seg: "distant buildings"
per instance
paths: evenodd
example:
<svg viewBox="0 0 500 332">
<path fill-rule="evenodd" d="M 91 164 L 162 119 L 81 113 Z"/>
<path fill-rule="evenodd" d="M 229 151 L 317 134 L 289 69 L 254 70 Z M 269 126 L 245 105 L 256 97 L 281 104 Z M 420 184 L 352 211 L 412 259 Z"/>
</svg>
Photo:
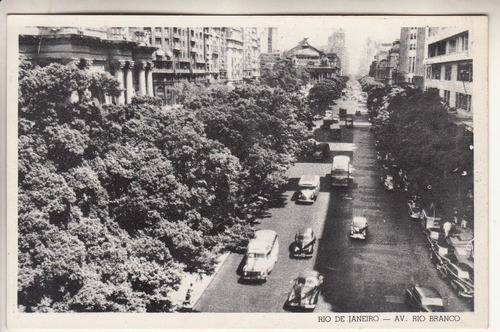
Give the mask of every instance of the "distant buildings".
<svg viewBox="0 0 500 332">
<path fill-rule="evenodd" d="M 335 53 L 325 53 L 314 47 L 309 44 L 306 37 L 293 48 L 283 53 L 283 57 L 290 60 L 295 66 L 305 68 L 310 75 L 313 81 L 318 81 L 336 76 L 340 74 L 340 61 L 338 57 Z"/>
<path fill-rule="evenodd" d="M 335 53 L 339 57 L 340 65 L 340 75 L 347 75 L 349 66 L 348 57 L 347 51 L 345 43 L 345 34 L 344 29 L 340 28 L 333 31 L 332 35 L 328 36 L 328 40 L 327 53 Z"/>
<path fill-rule="evenodd" d="M 272 68 L 276 62 L 278 62 L 281 57 L 281 53 L 278 49 L 278 28 L 274 27 L 267 27 L 260 30 L 259 34 L 260 38 L 260 70 Z"/>
<path fill-rule="evenodd" d="M 94 28 L 54 27 L 56 28 L 35 27 L 25 29 L 19 38 L 20 57 L 39 65 L 45 65 L 51 62 L 67 63 L 74 60 L 78 60 L 89 66 L 91 70 L 100 70 L 108 72 L 117 78 L 122 89 L 122 95 L 118 98 L 104 97 L 103 103 L 129 103 L 134 95 L 149 95 L 161 98 L 165 104 L 173 104 L 177 102 L 176 90 L 171 88 L 174 84 L 188 81 L 192 82 L 239 81 L 246 79 L 254 79 L 260 77 L 260 38 L 257 28 L 230 27 L 174 27 Z M 267 44 L 275 52 L 277 29 L 271 28 L 268 32 Z"/>
<path fill-rule="evenodd" d="M 467 27 L 447 27 L 443 28 L 425 27 L 403 27 L 401 31 L 401 39 L 396 41 L 392 44 L 381 44 L 370 67 L 369 76 L 373 77 L 378 81 L 385 84 L 404 83 L 411 84 L 424 90 L 435 89 L 452 113 L 456 113 L 457 122 L 465 126 L 468 130 L 472 131 L 473 92 L 473 42 L 470 38 L 471 30 Z"/>
<path fill-rule="evenodd" d="M 423 88 L 424 80 L 424 67 L 423 62 L 425 54 L 425 38 L 426 28 L 420 27 L 403 27 L 401 30 L 400 40 L 399 73 L 398 82 L 403 82 L 412 83 L 419 88 Z"/>
</svg>

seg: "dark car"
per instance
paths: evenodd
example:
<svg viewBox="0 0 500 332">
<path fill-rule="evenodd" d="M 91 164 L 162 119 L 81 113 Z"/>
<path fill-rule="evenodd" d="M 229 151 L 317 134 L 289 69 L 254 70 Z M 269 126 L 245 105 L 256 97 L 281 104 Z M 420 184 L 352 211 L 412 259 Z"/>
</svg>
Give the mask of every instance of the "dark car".
<svg viewBox="0 0 500 332">
<path fill-rule="evenodd" d="M 330 151 L 329 144 L 327 143 L 318 143 L 320 144 L 316 144 L 313 149 L 313 156 L 314 160 L 324 160 L 328 158 L 329 156 Z"/>
<path fill-rule="evenodd" d="M 293 282 L 293 286 L 288 295 L 285 305 L 285 309 L 303 309 L 314 310 L 318 301 L 319 295 L 320 295 L 323 282 L 323 276 L 316 271 L 310 271 L 297 277 Z"/>
<path fill-rule="evenodd" d="M 445 264 L 449 262 L 456 264 L 458 263 L 458 260 L 454 250 L 454 247 L 449 244 L 444 240 L 437 241 L 432 241 L 430 245 L 430 256 L 433 263 L 436 264 L 436 267 L 439 268 L 439 266 Z"/>
<path fill-rule="evenodd" d="M 405 294 L 405 302 L 411 311 L 424 312 L 445 312 L 444 302 L 440 294 L 435 288 L 417 285 L 415 285 L 406 289 Z"/>
<path fill-rule="evenodd" d="M 292 253 L 292 257 L 300 258 L 298 257 L 308 258 L 312 257 L 314 253 L 314 247 L 316 240 L 316 238 L 312 229 L 313 228 L 303 228 L 296 232 L 294 246 Z"/>
<path fill-rule="evenodd" d="M 353 128 L 354 124 L 354 120 L 352 116 L 353 115 L 347 115 L 345 119 L 345 127 L 348 128 Z"/>
<path fill-rule="evenodd" d="M 457 292 L 460 297 L 472 299 L 474 295 L 474 272 L 472 268 L 467 264 L 458 262 L 456 264 L 450 261 L 437 266 L 440 276 L 444 279 L 449 281 L 453 289 Z"/>
</svg>

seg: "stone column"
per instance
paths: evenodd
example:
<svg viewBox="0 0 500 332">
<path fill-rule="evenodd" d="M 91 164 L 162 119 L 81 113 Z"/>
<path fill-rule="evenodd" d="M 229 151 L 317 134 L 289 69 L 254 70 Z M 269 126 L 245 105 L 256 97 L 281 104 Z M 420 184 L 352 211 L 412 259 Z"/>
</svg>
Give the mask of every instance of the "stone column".
<svg viewBox="0 0 500 332">
<path fill-rule="evenodd" d="M 153 85 L 153 63 L 149 62 L 151 63 L 148 63 L 147 74 L 146 78 L 147 88 L 147 95 L 152 97 L 154 96 Z"/>
<path fill-rule="evenodd" d="M 135 94 L 133 82 L 133 70 L 134 62 L 132 61 L 128 61 L 128 64 L 126 68 L 125 67 L 126 73 L 125 83 L 126 85 L 126 103 L 130 105 L 132 98 Z"/>
<path fill-rule="evenodd" d="M 145 64 L 142 62 L 136 62 L 136 67 L 138 70 L 138 75 L 139 91 L 139 95 L 145 95 L 146 93 L 146 81 Z"/>
<path fill-rule="evenodd" d="M 123 105 L 125 102 L 124 81 L 124 75 L 123 70 L 125 66 L 125 61 L 118 61 L 114 63 L 115 76 L 119 84 L 120 94 L 118 97 L 117 102 L 119 105 Z"/>
</svg>

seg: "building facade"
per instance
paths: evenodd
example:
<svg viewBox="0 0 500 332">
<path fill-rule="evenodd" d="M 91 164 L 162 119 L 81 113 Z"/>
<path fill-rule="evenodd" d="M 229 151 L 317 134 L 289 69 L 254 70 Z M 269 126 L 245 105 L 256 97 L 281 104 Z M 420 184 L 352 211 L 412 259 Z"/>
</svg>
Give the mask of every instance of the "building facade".
<svg viewBox="0 0 500 332">
<path fill-rule="evenodd" d="M 283 57 L 290 60 L 295 66 L 305 68 L 310 76 L 312 81 L 320 81 L 324 79 L 332 78 L 340 74 L 340 60 L 335 53 L 324 53 L 318 49 L 312 46 L 308 42 L 306 37 L 297 46 L 283 53 Z"/>
<path fill-rule="evenodd" d="M 473 59 L 472 55 L 473 49 L 473 42 L 470 38 L 471 32 L 469 28 L 453 27 L 445 28 L 428 28 L 426 33 L 425 54 L 426 56 L 424 60 L 425 72 L 424 87 L 426 90 L 431 89 L 437 89 L 444 102 L 453 110 L 457 111 L 457 117 L 468 127 L 472 130 L 473 94 Z"/>
<path fill-rule="evenodd" d="M 423 89 L 424 81 L 424 67 L 423 62 L 425 54 L 425 42 L 426 28 L 422 27 L 401 27 L 400 44 L 400 50 L 398 74 L 397 82 L 402 82 L 411 83 L 420 88 Z"/>
<path fill-rule="evenodd" d="M 338 56 L 341 68 L 340 75 L 348 75 L 348 70 L 349 64 L 347 51 L 345 43 L 345 31 L 341 28 L 340 28 L 333 31 L 332 35 L 328 37 L 328 41 L 327 52 L 330 53 L 334 53 Z"/>
<path fill-rule="evenodd" d="M 226 78 L 229 81 L 240 81 L 243 79 L 244 65 L 244 41 L 243 28 L 227 27 L 229 28 L 224 28 L 225 32 L 226 44 L 226 71 L 227 69 Z"/>
<path fill-rule="evenodd" d="M 119 104 L 130 103 L 133 97 L 137 95 L 154 95 L 153 82 L 153 54 L 156 48 L 148 45 L 146 33 L 127 28 L 86 28 L 64 27 L 32 27 L 24 30 L 19 37 L 19 49 L 20 57 L 37 65 L 43 66 L 55 62 L 64 64 L 74 61 L 78 61 L 86 66 L 91 70 L 107 72 L 116 77 L 120 85 L 121 93 L 119 97 L 103 96 L 99 102 L 104 103 L 114 103 Z"/>
<path fill-rule="evenodd" d="M 260 40 L 257 27 L 243 27 L 244 60 L 244 79 L 257 79 L 260 75 Z"/>
</svg>

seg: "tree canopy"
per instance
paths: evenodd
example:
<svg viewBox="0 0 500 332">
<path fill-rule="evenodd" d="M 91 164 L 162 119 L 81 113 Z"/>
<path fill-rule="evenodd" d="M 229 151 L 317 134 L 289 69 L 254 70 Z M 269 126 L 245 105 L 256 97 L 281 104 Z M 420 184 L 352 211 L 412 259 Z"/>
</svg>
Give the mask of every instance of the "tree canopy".
<svg viewBox="0 0 500 332">
<path fill-rule="evenodd" d="M 137 96 L 130 105 L 100 105 L 95 98 L 104 94 L 119 95 L 118 82 L 108 74 L 89 71 L 73 63 L 69 65 L 51 64 L 43 68 L 22 64 L 19 77 L 18 167 L 19 179 L 18 212 L 19 240 L 18 303 L 21 310 L 31 312 L 91 311 L 164 312 L 173 309 L 169 294 L 177 288 L 184 272 L 208 273 L 213 270 L 217 255 L 224 250 L 235 250 L 245 245 L 252 232 L 250 221 L 262 209 L 279 196 L 282 185 L 286 182 L 285 171 L 303 141 L 308 139 L 307 125 L 310 115 L 304 96 L 279 89 L 244 84 L 240 87 L 186 85 L 178 89 L 186 109 L 168 110 L 160 106 L 156 98 Z"/>
</svg>

